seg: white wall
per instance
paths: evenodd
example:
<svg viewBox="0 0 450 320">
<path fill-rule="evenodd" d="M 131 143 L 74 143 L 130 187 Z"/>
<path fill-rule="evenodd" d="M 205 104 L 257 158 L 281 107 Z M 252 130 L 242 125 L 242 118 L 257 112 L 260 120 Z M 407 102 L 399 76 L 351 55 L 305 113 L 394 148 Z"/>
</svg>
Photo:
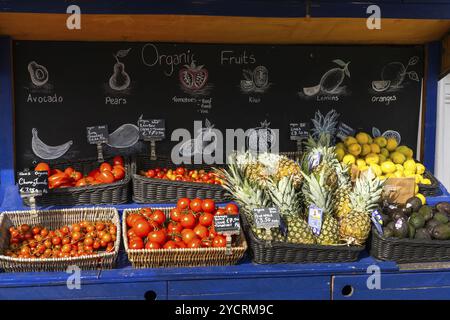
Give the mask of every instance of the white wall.
<svg viewBox="0 0 450 320">
<path fill-rule="evenodd" d="M 438 90 L 437 126 L 436 133 L 435 175 L 444 185 L 450 191 L 450 73 L 446 77 L 439 81 Z"/>
</svg>

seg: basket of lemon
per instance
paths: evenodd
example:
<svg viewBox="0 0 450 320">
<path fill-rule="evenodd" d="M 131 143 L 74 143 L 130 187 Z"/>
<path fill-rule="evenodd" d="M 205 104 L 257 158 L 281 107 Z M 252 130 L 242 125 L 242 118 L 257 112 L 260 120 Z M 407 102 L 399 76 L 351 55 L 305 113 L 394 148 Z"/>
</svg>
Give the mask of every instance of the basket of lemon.
<svg viewBox="0 0 450 320">
<path fill-rule="evenodd" d="M 427 196 L 435 196 L 441 193 L 439 183 L 433 175 L 426 169 L 424 165 L 414 159 L 414 153 L 412 149 L 405 145 L 400 145 L 401 139 L 400 134 L 394 131 L 390 130 L 377 137 L 373 137 L 367 133 L 363 132 L 359 132 L 354 136 L 348 136 L 341 142 L 337 143 L 336 148 L 337 157 L 342 162 L 355 167 L 360 171 L 364 171 L 370 168 L 380 179 L 399 178 L 414 178 L 416 183 L 415 188 L 415 194 L 423 194 Z"/>
</svg>

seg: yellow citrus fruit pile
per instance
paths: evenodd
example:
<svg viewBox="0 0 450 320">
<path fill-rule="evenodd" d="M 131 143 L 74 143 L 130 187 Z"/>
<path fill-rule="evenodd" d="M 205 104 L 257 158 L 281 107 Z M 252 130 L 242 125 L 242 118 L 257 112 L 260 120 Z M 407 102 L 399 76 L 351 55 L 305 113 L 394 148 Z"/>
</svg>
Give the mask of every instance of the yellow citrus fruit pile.
<svg viewBox="0 0 450 320">
<path fill-rule="evenodd" d="M 370 168 L 381 179 L 385 179 L 393 177 L 414 177 L 416 182 L 416 195 L 418 192 L 418 184 L 431 184 L 431 181 L 423 176 L 425 168 L 421 163 L 416 162 L 413 158 L 413 150 L 405 145 L 398 145 L 397 140 L 393 138 L 387 138 L 380 136 L 375 138 L 364 132 L 360 132 L 353 136 L 348 136 L 341 142 L 336 145 L 336 154 L 339 161 L 351 165 L 356 165 L 360 171 L 364 171 Z"/>
</svg>

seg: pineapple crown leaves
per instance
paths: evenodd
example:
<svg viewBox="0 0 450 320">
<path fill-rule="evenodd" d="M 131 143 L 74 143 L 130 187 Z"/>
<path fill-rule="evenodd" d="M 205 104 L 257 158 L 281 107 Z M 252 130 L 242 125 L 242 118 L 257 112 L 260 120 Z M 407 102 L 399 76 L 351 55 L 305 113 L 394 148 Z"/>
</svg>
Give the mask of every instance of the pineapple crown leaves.
<svg viewBox="0 0 450 320">
<path fill-rule="evenodd" d="M 294 181 L 293 176 L 286 176 L 276 183 L 275 181 L 271 180 L 268 188 L 269 194 L 274 205 L 275 205 L 279 208 L 282 215 L 296 215 L 300 213 L 300 209 L 302 204 L 300 194 L 296 192 L 294 185 Z"/>
<path fill-rule="evenodd" d="M 356 180 L 354 188 L 350 195 L 351 208 L 356 211 L 360 212 L 364 212 L 368 214 L 377 207 L 382 195 L 384 183 L 384 181 L 382 181 L 373 174 L 365 174 L 361 176 Z"/>
<path fill-rule="evenodd" d="M 324 117 L 320 110 L 316 111 L 314 119 L 311 120 L 313 124 L 314 128 L 312 130 L 312 134 L 314 138 L 318 139 L 321 134 L 325 134 L 331 137 L 335 135 L 337 123 L 337 119 L 340 115 L 335 111 L 337 110 L 331 109 Z"/>
<path fill-rule="evenodd" d="M 326 177 L 323 172 L 316 174 L 307 175 L 302 172 L 306 181 L 303 186 L 303 192 L 307 202 L 311 203 L 324 210 L 324 214 L 332 214 L 332 198 L 330 193 L 325 189 L 325 185 Z"/>
</svg>

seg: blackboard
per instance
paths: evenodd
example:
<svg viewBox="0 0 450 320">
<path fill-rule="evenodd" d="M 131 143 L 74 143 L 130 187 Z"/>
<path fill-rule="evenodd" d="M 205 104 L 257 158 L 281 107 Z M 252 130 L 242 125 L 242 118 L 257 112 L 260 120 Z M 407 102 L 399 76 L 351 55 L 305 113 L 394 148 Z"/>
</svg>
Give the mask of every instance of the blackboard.
<svg viewBox="0 0 450 320">
<path fill-rule="evenodd" d="M 41 160 L 54 161 L 96 157 L 96 147 L 86 142 L 86 127 L 106 123 L 110 131 L 110 145 L 104 148 L 106 154 L 129 150 L 147 152 L 148 147 L 145 142 L 139 141 L 138 119 L 165 119 L 166 139 L 158 143 L 158 153 L 169 154 L 178 141 L 170 141 L 175 129 L 184 129 L 193 136 L 198 128 L 194 128 L 194 120 L 201 121 L 203 128 L 208 124 L 224 133 L 226 129 L 266 127 L 279 130 L 279 150 L 284 151 L 296 151 L 296 142 L 290 139 L 290 122 L 308 122 L 318 109 L 324 113 L 334 108 L 341 115 L 339 119 L 356 130 L 363 130 L 370 133 L 375 126 L 379 131 L 396 130 L 401 134 L 402 142 L 416 149 L 417 143 L 424 55 L 422 46 L 361 46 L 178 44 L 163 43 L 14 41 L 14 48 L 16 156 L 18 169 L 26 168 Z M 223 149 L 227 147 L 224 138 Z"/>
<path fill-rule="evenodd" d="M 156 140 L 161 140 L 165 138 L 165 120 L 163 119 L 139 119 L 138 122 L 139 131 L 140 135 L 140 138 L 145 141 Z"/>
</svg>

